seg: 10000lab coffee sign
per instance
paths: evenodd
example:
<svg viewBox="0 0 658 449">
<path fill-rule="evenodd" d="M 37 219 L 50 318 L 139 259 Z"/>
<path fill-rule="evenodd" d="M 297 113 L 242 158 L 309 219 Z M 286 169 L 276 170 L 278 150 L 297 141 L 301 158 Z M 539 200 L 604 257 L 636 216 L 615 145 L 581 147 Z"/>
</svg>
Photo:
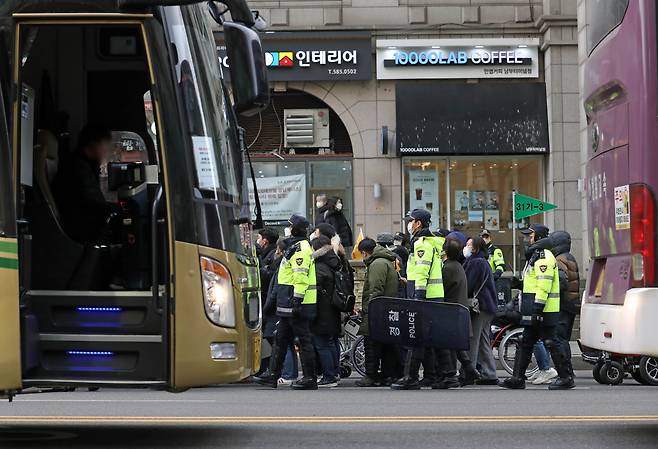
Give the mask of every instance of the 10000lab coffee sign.
<svg viewBox="0 0 658 449">
<path fill-rule="evenodd" d="M 538 42 L 535 38 L 530 40 L 504 39 L 412 40 L 377 40 L 377 79 L 447 79 L 470 78 L 538 78 Z"/>
</svg>

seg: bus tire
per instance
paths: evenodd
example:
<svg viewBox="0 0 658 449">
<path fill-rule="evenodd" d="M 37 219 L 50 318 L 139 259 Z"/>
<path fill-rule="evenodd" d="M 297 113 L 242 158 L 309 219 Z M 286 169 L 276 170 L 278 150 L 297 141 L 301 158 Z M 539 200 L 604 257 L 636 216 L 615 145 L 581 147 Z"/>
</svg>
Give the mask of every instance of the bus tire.
<svg viewBox="0 0 658 449">
<path fill-rule="evenodd" d="M 624 371 L 623 367 L 620 362 L 615 361 L 611 361 L 603 364 L 599 371 L 599 375 L 601 379 L 603 384 L 612 385 L 618 385 L 622 383 L 624 378 Z"/>
<path fill-rule="evenodd" d="M 642 380 L 645 385 L 658 386 L 658 358 L 647 356 L 643 356 L 640 360 L 638 371 L 640 376 Z"/>
</svg>

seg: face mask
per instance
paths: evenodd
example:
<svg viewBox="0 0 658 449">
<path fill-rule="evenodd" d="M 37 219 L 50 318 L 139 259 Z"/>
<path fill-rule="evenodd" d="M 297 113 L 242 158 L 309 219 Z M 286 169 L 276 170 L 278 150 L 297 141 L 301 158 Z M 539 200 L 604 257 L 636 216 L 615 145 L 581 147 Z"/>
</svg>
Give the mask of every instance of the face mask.
<svg viewBox="0 0 658 449">
<path fill-rule="evenodd" d="M 316 208 L 321 208 L 326 204 L 323 202 L 318 201 L 317 203 L 316 201 Z"/>
<path fill-rule="evenodd" d="M 290 237 L 292 235 L 291 230 L 291 228 L 290 227 L 286 227 L 284 230 L 284 236 L 286 237 Z"/>
<path fill-rule="evenodd" d="M 467 246 L 463 248 L 463 254 L 465 258 L 470 258 L 472 255 L 472 251 L 471 247 Z"/>
<path fill-rule="evenodd" d="M 338 202 L 336 205 L 336 210 L 341 211 L 343 207 L 343 206 L 342 202 Z"/>
<path fill-rule="evenodd" d="M 413 221 L 410 221 L 407 225 L 407 230 L 410 235 L 413 235 L 414 228 Z"/>
<path fill-rule="evenodd" d="M 397 240 L 395 242 L 394 240 L 393 246 L 396 247 L 401 246 L 402 244 L 402 242 Z"/>
<path fill-rule="evenodd" d="M 309 236 L 309 240 L 312 241 L 318 237 L 315 232 L 313 233 Z"/>
</svg>

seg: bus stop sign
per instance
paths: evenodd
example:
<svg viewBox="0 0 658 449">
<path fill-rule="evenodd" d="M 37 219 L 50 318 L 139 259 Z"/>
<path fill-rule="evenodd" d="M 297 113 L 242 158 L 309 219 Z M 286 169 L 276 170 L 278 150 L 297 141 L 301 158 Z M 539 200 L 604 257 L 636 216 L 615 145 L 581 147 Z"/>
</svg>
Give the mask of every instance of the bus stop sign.
<svg viewBox="0 0 658 449">
<path fill-rule="evenodd" d="M 458 350 L 469 350 L 470 322 L 470 313 L 467 308 L 459 304 L 434 301 L 424 301 L 382 297 L 374 299 L 369 303 L 368 310 L 369 337 L 376 341 L 388 344 L 411 347 L 430 347 L 439 349 Z"/>
<path fill-rule="evenodd" d="M 514 219 L 517 220 L 534 215 L 544 213 L 559 207 L 553 204 L 541 201 L 537 199 L 516 193 L 514 195 Z"/>
</svg>

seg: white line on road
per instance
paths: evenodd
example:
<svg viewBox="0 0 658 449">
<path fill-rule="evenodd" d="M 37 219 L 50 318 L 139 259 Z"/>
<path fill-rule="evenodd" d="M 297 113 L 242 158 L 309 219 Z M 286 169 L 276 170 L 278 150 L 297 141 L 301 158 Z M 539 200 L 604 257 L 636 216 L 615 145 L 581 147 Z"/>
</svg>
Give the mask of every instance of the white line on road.
<svg viewBox="0 0 658 449">
<path fill-rule="evenodd" d="M 55 403 L 62 402 L 69 402 L 84 403 L 88 402 L 93 403 L 93 402 L 110 403 L 189 403 L 213 403 L 218 401 L 210 399 L 188 399 L 190 400 L 182 399 L 31 399 L 17 398 L 13 401 L 16 403 L 23 402 L 51 402 Z"/>
</svg>

